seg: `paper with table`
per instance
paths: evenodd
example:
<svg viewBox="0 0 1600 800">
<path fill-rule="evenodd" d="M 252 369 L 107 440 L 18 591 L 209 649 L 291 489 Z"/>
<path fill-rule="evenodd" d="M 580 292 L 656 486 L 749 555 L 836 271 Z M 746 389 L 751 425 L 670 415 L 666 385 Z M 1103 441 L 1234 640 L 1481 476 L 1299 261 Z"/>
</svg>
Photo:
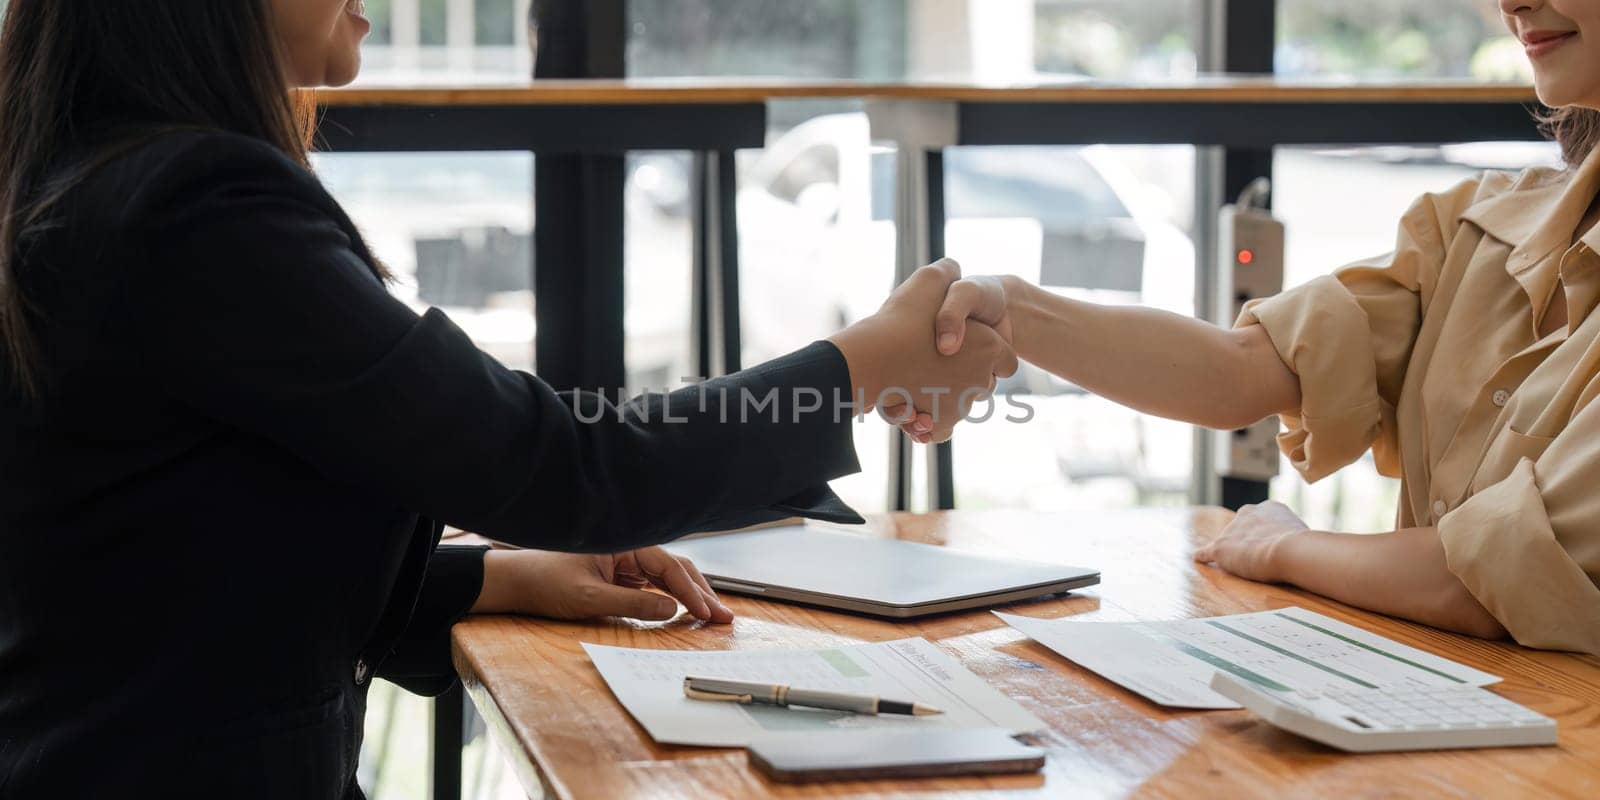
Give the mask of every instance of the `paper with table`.
<svg viewBox="0 0 1600 800">
<path fill-rule="evenodd" d="M 1015 734 L 1043 730 L 1044 724 L 1009 697 L 1001 694 L 924 638 L 907 639 L 818 650 L 700 651 L 631 649 L 583 643 L 588 655 L 622 705 L 660 743 L 739 747 L 769 735 L 879 728 L 1005 729 Z M 795 687 L 867 694 L 933 705 L 946 713 L 931 717 L 873 716 L 842 712 L 691 700 L 685 697 L 681 688 L 686 674 L 788 684 Z"/>
<path fill-rule="evenodd" d="M 1305 609 L 1291 608 L 1219 617 L 1155 622 L 1113 623 L 1064 619 L 1044 620 L 995 612 L 1004 622 L 1069 659 L 1161 705 L 1205 709 L 1229 709 L 1242 707 L 1208 688 L 1212 673 L 1221 670 L 1270 689 L 1301 691 L 1399 686 L 1489 685 L 1500 678 L 1399 643 Z"/>
</svg>

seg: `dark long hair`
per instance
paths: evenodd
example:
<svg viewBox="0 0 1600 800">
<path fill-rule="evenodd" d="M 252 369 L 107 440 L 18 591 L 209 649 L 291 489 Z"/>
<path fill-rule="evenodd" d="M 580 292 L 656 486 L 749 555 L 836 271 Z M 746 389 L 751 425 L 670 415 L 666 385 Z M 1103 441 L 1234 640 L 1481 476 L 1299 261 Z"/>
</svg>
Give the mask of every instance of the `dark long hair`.
<svg viewBox="0 0 1600 800">
<path fill-rule="evenodd" d="M 259 138 L 305 165 L 316 117 L 310 96 L 290 88 L 270 17 L 269 0 L 10 0 L 0 35 L 0 341 L 0 357 L 10 364 L 13 378 L 28 396 L 39 391 L 38 350 L 18 257 L 19 238 L 45 219 L 53 204 L 93 170 L 133 144 L 165 130 L 192 128 L 221 130 Z M 93 142 L 92 154 L 63 169 L 63 156 Z"/>
</svg>

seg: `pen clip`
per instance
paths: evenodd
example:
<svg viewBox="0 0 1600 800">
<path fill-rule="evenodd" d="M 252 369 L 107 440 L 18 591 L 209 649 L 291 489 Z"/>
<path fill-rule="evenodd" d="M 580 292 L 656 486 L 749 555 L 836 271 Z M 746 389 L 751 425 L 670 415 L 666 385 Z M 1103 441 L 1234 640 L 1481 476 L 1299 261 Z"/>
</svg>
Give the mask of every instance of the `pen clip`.
<svg viewBox="0 0 1600 800">
<path fill-rule="evenodd" d="M 684 695 L 692 699 L 706 701 L 732 702 L 742 704 L 750 704 L 754 701 L 752 694 L 737 694 L 709 691 L 698 689 L 691 687 L 691 678 L 685 678 L 683 686 Z"/>
</svg>

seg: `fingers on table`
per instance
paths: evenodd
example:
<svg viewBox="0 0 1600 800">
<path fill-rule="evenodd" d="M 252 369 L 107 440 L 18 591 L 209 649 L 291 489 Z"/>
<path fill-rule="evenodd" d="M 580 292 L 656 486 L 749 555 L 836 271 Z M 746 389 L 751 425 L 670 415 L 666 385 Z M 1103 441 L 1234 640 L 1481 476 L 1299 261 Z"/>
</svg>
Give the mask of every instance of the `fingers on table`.
<svg viewBox="0 0 1600 800">
<path fill-rule="evenodd" d="M 701 620 L 712 620 L 722 612 L 730 619 L 732 614 L 716 599 L 708 584 L 703 583 L 704 579 L 687 559 L 679 558 L 663 550 L 653 548 L 642 554 L 641 565 L 654 584 L 682 602 L 692 615 Z"/>
<path fill-rule="evenodd" d="M 698 569 L 690 559 L 680 557 L 678 560 L 689 575 L 701 589 L 708 601 L 711 612 L 709 621 L 722 623 L 731 622 L 734 616 L 732 611 L 722 602 L 709 582 Z"/>
<path fill-rule="evenodd" d="M 621 616 L 647 620 L 667 620 L 676 616 L 678 605 L 673 599 L 652 592 L 610 584 L 598 583 L 590 587 L 585 594 L 590 607 L 582 610 L 579 617 L 610 616 Z"/>
</svg>

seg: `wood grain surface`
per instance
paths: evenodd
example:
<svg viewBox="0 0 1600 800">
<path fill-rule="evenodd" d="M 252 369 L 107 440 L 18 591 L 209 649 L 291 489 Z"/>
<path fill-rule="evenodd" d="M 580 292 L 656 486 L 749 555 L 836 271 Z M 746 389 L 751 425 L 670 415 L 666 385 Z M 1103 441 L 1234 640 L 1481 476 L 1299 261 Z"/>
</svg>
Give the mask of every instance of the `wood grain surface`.
<svg viewBox="0 0 1600 800">
<path fill-rule="evenodd" d="M 727 595 L 739 618 L 730 626 L 703 625 L 686 619 L 657 624 L 612 620 L 576 624 L 508 617 L 472 617 L 454 628 L 455 663 L 499 747 L 516 766 L 526 788 L 564 798 L 906 797 L 934 793 L 951 796 L 1244 798 L 1315 797 L 1600 797 L 1600 659 L 1477 640 L 1357 610 L 1289 588 L 1248 582 L 1191 562 L 1192 547 L 1225 526 L 1230 514 L 1219 509 L 1169 509 L 1106 513 L 965 512 L 877 517 L 862 533 L 925 542 L 965 550 L 1095 567 L 1103 571 L 1103 584 L 1068 596 L 1010 605 L 1006 610 L 1034 617 L 1114 621 L 1167 619 L 1237 613 L 1299 605 L 1506 678 L 1492 689 L 1559 721 L 1558 747 L 1351 756 L 1281 731 L 1242 711 L 1167 710 L 1088 672 L 1011 629 L 984 610 L 899 623 Z M 768 780 L 747 765 L 744 750 L 658 746 L 615 700 L 580 647 L 580 642 L 647 648 L 747 649 L 823 647 L 909 637 L 926 637 L 1049 724 L 1035 742 L 1049 751 L 1045 770 L 1036 775 L 785 786 Z"/>
<path fill-rule="evenodd" d="M 811 82 L 727 79 L 545 80 L 495 84 L 388 87 L 378 86 L 316 91 L 316 96 L 323 105 L 346 106 L 395 105 L 447 106 L 456 105 L 662 104 L 751 103 L 790 98 L 857 98 L 970 102 L 1136 103 L 1141 102 L 1427 102 L 1534 103 L 1533 88 L 1524 85 L 1457 82 L 1408 82 L 1334 81 L 1217 76 L 1146 84 L 1072 81 L 1029 84 L 992 84 L 937 82 L 883 84 L 851 81 Z"/>
</svg>

